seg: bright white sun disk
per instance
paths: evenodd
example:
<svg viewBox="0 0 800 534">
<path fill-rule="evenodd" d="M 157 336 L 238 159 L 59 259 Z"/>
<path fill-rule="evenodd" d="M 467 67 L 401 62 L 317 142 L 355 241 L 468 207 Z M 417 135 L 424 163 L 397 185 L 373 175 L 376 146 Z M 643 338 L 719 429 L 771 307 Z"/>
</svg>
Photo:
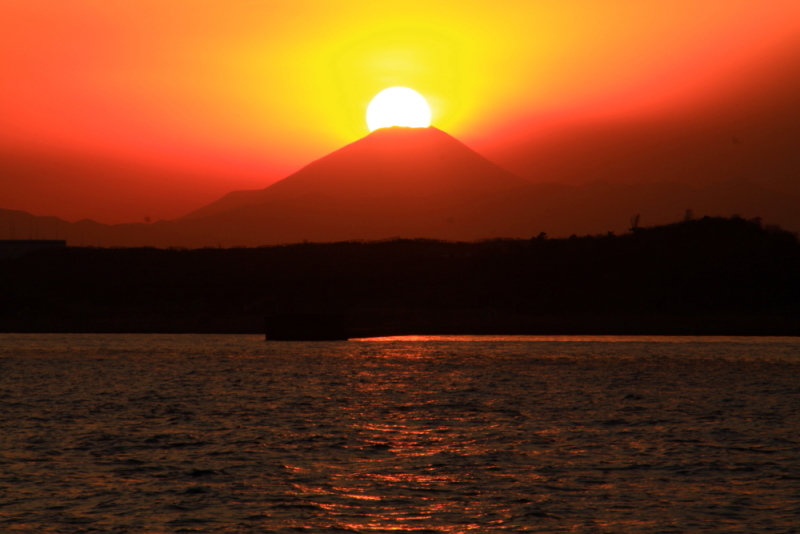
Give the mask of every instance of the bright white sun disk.
<svg viewBox="0 0 800 534">
<path fill-rule="evenodd" d="M 405 87 L 392 87 L 383 90 L 374 97 L 367 108 L 366 120 L 369 130 L 373 131 L 380 128 L 395 126 L 414 127 L 429 127 L 431 120 L 431 111 L 425 99 L 420 94 L 413 90 Z"/>
</svg>

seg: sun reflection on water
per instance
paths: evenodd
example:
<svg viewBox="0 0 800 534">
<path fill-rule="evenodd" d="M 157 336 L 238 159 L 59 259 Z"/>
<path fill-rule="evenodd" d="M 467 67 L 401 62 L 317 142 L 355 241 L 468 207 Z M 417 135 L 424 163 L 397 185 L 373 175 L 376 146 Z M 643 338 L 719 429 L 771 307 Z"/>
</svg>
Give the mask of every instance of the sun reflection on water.
<svg viewBox="0 0 800 534">
<path fill-rule="evenodd" d="M 467 399 L 477 378 L 470 370 L 458 367 L 446 368 L 431 351 L 414 351 L 404 347 L 383 347 L 379 355 L 355 355 L 361 361 L 351 380 L 349 400 L 337 418 L 347 425 L 348 442 L 342 445 L 355 454 L 345 463 L 327 465 L 326 483 L 295 484 L 295 496 L 324 509 L 339 519 L 341 527 L 358 531 L 410 531 L 434 529 L 438 532 L 466 532 L 480 529 L 479 525 L 461 521 L 457 526 L 431 520 L 435 517 L 460 515 L 467 511 L 480 515 L 481 511 L 467 501 L 447 497 L 456 494 L 480 496 L 481 490 L 470 464 L 479 469 L 497 468 L 487 457 L 496 452 L 487 443 L 488 434 L 502 430 L 501 426 L 484 412 L 482 403 Z M 354 515 L 361 517 L 360 521 L 348 521 Z M 428 380 L 420 380 L 422 371 Z"/>
</svg>

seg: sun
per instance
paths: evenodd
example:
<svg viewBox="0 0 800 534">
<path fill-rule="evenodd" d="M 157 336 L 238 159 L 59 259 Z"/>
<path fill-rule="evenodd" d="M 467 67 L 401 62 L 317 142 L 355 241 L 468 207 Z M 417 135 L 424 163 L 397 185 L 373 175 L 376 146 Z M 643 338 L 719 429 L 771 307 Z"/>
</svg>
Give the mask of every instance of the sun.
<svg viewBox="0 0 800 534">
<path fill-rule="evenodd" d="M 404 87 L 392 87 L 383 90 L 374 97 L 367 108 L 366 119 L 369 130 L 373 131 L 380 128 L 396 126 L 413 127 L 429 127 L 431 120 L 431 110 L 425 98 L 414 90 Z"/>
</svg>

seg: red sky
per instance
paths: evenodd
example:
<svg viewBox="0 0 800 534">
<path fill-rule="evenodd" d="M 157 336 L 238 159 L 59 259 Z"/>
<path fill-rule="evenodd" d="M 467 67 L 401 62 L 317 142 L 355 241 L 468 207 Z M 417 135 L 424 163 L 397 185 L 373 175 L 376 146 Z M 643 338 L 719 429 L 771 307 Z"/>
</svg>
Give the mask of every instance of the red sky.
<svg viewBox="0 0 800 534">
<path fill-rule="evenodd" d="M 370 99 L 385 86 L 404 85 L 421 92 L 431 104 L 434 125 L 517 172 L 534 177 L 543 160 L 530 156 L 588 124 L 601 138 L 607 124 L 616 133 L 630 124 L 673 122 L 676 139 L 709 123 L 740 112 L 722 104 L 752 101 L 752 115 L 769 104 L 755 101 L 766 94 L 790 100 L 800 89 L 784 86 L 800 80 L 780 76 L 800 49 L 800 4 L 797 0 L 551 1 L 536 0 L 367 2 L 362 0 L 319 1 L 95 0 L 6 0 L 0 4 L 0 207 L 69 219 L 92 218 L 107 223 L 178 217 L 232 190 L 263 188 L 312 161 L 369 133 L 363 116 Z M 779 101 L 765 116 L 782 117 Z M 619 135 L 634 142 L 637 134 Z"/>
</svg>

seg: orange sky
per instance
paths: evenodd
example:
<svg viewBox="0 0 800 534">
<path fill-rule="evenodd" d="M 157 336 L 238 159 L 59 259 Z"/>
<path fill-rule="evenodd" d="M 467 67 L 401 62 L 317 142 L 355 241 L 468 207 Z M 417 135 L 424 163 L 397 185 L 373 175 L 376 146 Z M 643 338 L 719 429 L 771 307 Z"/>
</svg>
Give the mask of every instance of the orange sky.
<svg viewBox="0 0 800 534">
<path fill-rule="evenodd" d="M 80 204 L 85 216 L 69 211 L 42 213 L 75 219 L 83 216 L 111 222 L 178 216 L 232 189 L 264 187 L 307 163 L 369 133 L 363 116 L 370 98 L 386 86 L 406 85 L 422 93 L 432 105 L 433 124 L 478 149 L 498 143 L 544 117 L 554 120 L 649 113 L 705 96 L 800 37 L 800 3 L 796 0 L 603 0 L 492 0 L 408 0 L 392 3 L 357 0 L 322 1 L 96 0 L 6 0 L 0 3 L 0 147 L 6 153 L 46 153 L 124 162 L 154 171 L 138 180 L 122 179 L 116 191 L 114 173 L 102 174 L 103 186 L 128 200 L 125 209 L 92 211 L 91 203 Z M 18 183 L 0 192 L 0 209 L 56 210 L 37 203 L 37 193 Z M 86 192 L 86 180 L 70 188 L 71 173 L 58 186 L 61 203 Z M 149 201 L 140 200 L 126 189 L 148 189 Z M 172 198 L 191 188 L 183 204 Z"/>
</svg>

